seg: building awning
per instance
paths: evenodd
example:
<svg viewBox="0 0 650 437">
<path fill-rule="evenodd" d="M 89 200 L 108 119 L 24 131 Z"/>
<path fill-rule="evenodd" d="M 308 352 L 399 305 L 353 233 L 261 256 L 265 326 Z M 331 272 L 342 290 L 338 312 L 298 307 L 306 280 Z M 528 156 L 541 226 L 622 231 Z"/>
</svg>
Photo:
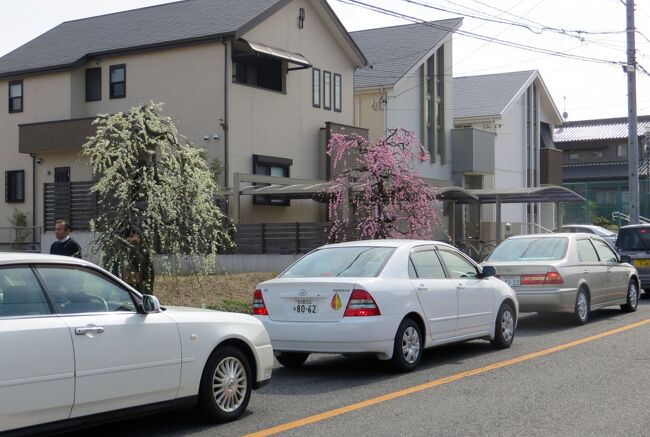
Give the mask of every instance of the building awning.
<svg viewBox="0 0 650 437">
<path fill-rule="evenodd" d="M 436 196 L 438 200 L 442 200 L 455 201 L 459 203 L 479 203 L 479 197 L 466 189 L 461 187 L 453 186 L 445 187 L 437 188 Z"/>
<path fill-rule="evenodd" d="M 290 68 L 287 70 L 294 70 L 311 68 L 312 64 L 301 54 L 291 52 L 281 49 L 269 46 L 265 44 L 256 42 L 240 39 L 238 40 L 244 43 L 254 52 L 264 55 L 284 60 L 290 63 L 297 65 L 298 67 L 294 68 Z"/>
<path fill-rule="evenodd" d="M 585 201 L 583 197 L 571 190 L 564 187 L 551 185 L 547 186 L 526 188 L 504 189 L 489 189 L 467 190 L 478 197 L 481 204 L 486 204 L 497 203 L 497 199 L 501 203 L 531 203 Z"/>
</svg>

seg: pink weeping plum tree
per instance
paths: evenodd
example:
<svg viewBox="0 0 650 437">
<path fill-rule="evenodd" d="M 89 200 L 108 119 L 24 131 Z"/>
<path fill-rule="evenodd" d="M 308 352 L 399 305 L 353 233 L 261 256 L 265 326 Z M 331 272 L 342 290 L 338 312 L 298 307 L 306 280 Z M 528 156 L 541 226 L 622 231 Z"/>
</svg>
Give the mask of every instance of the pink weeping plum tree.
<svg viewBox="0 0 650 437">
<path fill-rule="evenodd" d="M 395 129 L 388 132 L 374 142 L 356 135 L 334 134 L 329 143 L 327 152 L 330 157 L 334 176 L 328 189 L 330 221 L 332 225 L 329 237 L 331 241 L 343 241 L 353 239 L 415 238 L 431 239 L 434 227 L 439 221 L 434 205 L 436 201 L 434 188 L 419 178 L 412 165 L 417 161 L 426 161 L 430 156 L 413 133 L 402 129 Z"/>
</svg>

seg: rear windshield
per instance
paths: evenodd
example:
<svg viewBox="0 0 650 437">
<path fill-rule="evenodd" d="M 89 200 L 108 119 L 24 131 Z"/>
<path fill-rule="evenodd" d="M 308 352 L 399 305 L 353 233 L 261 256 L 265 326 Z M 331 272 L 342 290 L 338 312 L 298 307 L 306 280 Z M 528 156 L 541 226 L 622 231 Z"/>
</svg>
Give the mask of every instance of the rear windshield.
<svg viewBox="0 0 650 437">
<path fill-rule="evenodd" d="M 495 262 L 504 261 L 535 261 L 558 260 L 563 259 L 566 254 L 568 243 L 567 237 L 547 237 L 545 238 L 522 238 L 510 239 L 502 242 L 492 253 L 487 260 Z"/>
<path fill-rule="evenodd" d="M 281 276 L 286 278 L 297 277 L 372 277 L 377 276 L 396 248 L 388 247 L 355 247 L 341 247 L 321 249 L 306 255 L 284 272 Z"/>
<path fill-rule="evenodd" d="M 621 229 L 620 228 L 616 245 L 621 250 L 650 250 L 650 228 L 630 228 L 628 229 Z"/>
</svg>

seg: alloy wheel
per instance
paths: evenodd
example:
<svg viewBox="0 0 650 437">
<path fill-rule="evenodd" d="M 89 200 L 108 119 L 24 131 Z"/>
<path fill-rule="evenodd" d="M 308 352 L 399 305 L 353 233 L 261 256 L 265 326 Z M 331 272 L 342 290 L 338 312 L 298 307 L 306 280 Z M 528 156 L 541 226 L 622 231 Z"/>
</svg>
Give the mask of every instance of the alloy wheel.
<svg viewBox="0 0 650 437">
<path fill-rule="evenodd" d="M 578 297 L 577 306 L 577 310 L 578 316 L 581 320 L 585 320 L 587 316 L 588 308 L 588 303 L 587 298 L 584 292 L 580 292 Z"/>
<path fill-rule="evenodd" d="M 507 342 L 511 340 L 514 334 L 514 319 L 512 313 L 508 310 L 503 312 L 501 323 L 502 338 Z"/>
<path fill-rule="evenodd" d="M 218 365 L 215 370 L 213 377 L 212 390 L 215 401 L 222 410 L 227 412 L 231 412 L 237 409 L 244 401 L 247 389 L 247 380 L 246 371 L 241 361 L 234 357 L 225 357 Z"/>
</svg>

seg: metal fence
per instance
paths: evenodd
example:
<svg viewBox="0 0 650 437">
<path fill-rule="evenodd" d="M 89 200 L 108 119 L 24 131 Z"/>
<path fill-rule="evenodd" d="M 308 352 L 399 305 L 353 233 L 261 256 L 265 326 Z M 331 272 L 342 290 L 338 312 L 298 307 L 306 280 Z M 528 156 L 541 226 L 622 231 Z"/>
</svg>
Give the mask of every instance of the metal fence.
<svg viewBox="0 0 650 437">
<path fill-rule="evenodd" d="M 328 242 L 329 222 L 296 223 L 278 223 L 244 224 L 237 225 L 235 237 L 236 248 L 234 252 L 241 254 L 290 254 L 305 253 Z"/>
<path fill-rule="evenodd" d="M 70 182 L 48 183 L 44 184 L 44 231 L 54 230 L 56 220 L 63 219 L 69 220 L 73 230 L 90 230 L 89 221 L 96 215 L 96 202 L 95 195 L 89 192 L 93 184 L 92 180 L 82 182 Z"/>
<path fill-rule="evenodd" d="M 613 217 L 613 213 L 629 214 L 629 186 L 628 181 L 599 181 L 593 182 L 564 183 L 563 186 L 572 190 L 585 198 L 585 202 L 574 202 L 562 204 L 562 223 L 566 224 L 573 223 L 597 224 L 615 226 L 620 226 L 628 224 L 620 214 Z M 641 179 L 639 190 L 639 210 L 641 216 L 650 217 L 650 182 L 646 179 Z"/>
<path fill-rule="evenodd" d="M 18 226 L 20 227 L 0 227 L 0 251 L 15 251 L 36 252 L 40 252 L 41 227 L 23 226 L 25 227 Z"/>
</svg>

